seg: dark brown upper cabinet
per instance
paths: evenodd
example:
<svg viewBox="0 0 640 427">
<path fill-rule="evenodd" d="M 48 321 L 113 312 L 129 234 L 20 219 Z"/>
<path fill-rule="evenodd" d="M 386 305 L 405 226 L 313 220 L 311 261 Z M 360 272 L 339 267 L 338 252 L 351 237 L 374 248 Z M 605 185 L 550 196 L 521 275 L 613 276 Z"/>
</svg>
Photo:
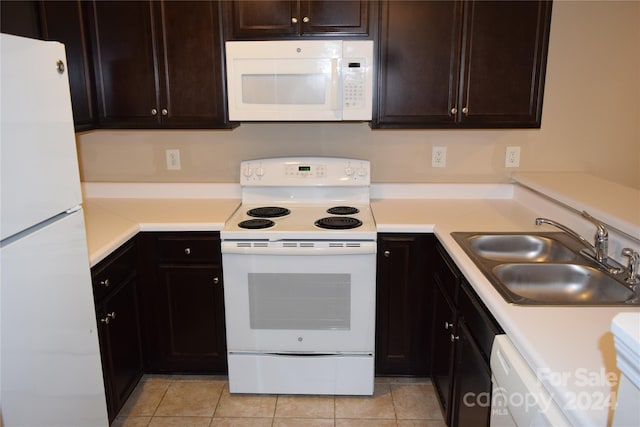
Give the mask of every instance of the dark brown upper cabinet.
<svg viewBox="0 0 640 427">
<path fill-rule="evenodd" d="M 226 111 L 222 41 L 222 27 L 218 1 L 93 1 L 91 9 L 91 33 L 96 84 L 98 123 L 99 127 L 129 128 L 229 128 Z"/>
<path fill-rule="evenodd" d="M 95 124 L 94 92 L 92 87 L 93 77 L 91 67 L 91 60 L 85 22 L 85 16 L 86 2 L 78 1 L 40 1 L 40 13 L 42 37 L 47 40 L 54 40 L 64 43 L 66 50 L 68 74 L 69 78 L 74 123 L 76 131 L 92 129 Z"/>
<path fill-rule="evenodd" d="M 66 66 L 68 73 L 73 111 L 73 118 L 76 131 L 88 130 L 94 127 L 94 100 L 92 83 L 91 60 L 86 35 L 85 15 L 84 11 L 86 4 L 80 0 L 72 1 L 48 1 L 0 1 L 0 16 L 2 20 L 0 30 L 4 33 L 12 34 L 24 37 L 60 42 L 65 45 L 66 53 Z"/>
<path fill-rule="evenodd" d="M 225 10 L 227 25 L 227 40 L 254 40 L 280 38 L 296 38 L 300 36 L 326 36 L 370 38 L 371 33 L 371 13 L 377 11 L 377 2 L 350 0 L 298 1 L 279 0 L 254 1 L 242 1 L 225 2 Z"/>
<path fill-rule="evenodd" d="M 540 128 L 551 12 L 551 1 L 468 1 L 462 2 L 440 1 L 417 2 L 413 1 L 387 1 L 381 4 L 377 96 L 372 125 L 375 128 Z"/>
</svg>

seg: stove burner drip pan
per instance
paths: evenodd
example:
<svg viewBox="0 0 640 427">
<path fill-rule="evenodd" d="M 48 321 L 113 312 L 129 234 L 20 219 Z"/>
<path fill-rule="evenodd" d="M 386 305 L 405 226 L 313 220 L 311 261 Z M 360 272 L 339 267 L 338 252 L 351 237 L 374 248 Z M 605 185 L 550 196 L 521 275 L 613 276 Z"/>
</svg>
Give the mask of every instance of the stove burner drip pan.
<svg viewBox="0 0 640 427">
<path fill-rule="evenodd" d="M 315 221 L 315 225 L 321 228 L 328 229 L 349 229 L 356 228 L 362 225 L 362 221 L 358 219 L 351 217 L 331 216 L 333 217 L 326 217 Z"/>
<path fill-rule="evenodd" d="M 268 219 L 261 218 L 252 219 L 243 221 L 238 224 L 239 228 L 252 229 L 262 229 L 271 227 L 275 225 L 275 223 Z"/>
<path fill-rule="evenodd" d="M 271 218 L 275 218 L 285 216 L 291 213 L 289 209 L 281 207 L 273 206 L 268 206 L 264 207 L 260 207 L 248 210 L 247 215 L 254 217 Z"/>
<path fill-rule="evenodd" d="M 351 215 L 356 214 L 360 212 L 357 208 L 349 206 L 336 206 L 327 210 L 326 212 L 333 215 Z"/>
</svg>

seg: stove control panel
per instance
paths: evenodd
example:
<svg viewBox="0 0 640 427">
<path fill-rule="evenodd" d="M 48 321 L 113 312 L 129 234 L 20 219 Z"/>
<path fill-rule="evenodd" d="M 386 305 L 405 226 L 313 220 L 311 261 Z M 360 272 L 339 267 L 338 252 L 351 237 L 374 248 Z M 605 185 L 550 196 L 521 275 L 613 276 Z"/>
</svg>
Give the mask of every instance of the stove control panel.
<svg viewBox="0 0 640 427">
<path fill-rule="evenodd" d="M 368 186 L 370 182 L 370 161 L 355 159 L 324 157 L 310 157 L 288 158 L 271 158 L 242 161 L 240 171 L 240 185 L 252 186 Z"/>
</svg>

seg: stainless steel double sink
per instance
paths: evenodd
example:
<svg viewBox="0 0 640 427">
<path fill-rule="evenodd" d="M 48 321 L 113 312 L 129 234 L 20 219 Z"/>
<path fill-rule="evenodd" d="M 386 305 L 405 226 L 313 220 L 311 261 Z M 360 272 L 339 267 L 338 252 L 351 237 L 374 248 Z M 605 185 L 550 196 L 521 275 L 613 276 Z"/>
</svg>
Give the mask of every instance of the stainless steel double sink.
<svg viewBox="0 0 640 427">
<path fill-rule="evenodd" d="M 624 283 L 624 279 L 603 271 L 580 254 L 582 246 L 563 232 L 490 233 L 482 232 L 455 232 L 450 234 L 469 256 L 507 302 L 520 305 L 555 305 L 588 306 L 640 305 L 633 290 Z"/>
</svg>

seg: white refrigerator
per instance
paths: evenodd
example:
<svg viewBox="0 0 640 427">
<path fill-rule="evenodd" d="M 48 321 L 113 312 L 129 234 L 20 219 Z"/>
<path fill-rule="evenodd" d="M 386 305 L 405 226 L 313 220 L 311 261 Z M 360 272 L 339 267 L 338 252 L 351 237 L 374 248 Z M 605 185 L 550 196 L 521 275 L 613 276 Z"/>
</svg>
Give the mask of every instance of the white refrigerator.
<svg viewBox="0 0 640 427">
<path fill-rule="evenodd" d="M 82 207 L 82 200 L 64 45 L 56 42 L 47 42 L 0 34 L 0 222 L 0 425 L 11 426 L 108 426 L 108 421 Z"/>
</svg>

